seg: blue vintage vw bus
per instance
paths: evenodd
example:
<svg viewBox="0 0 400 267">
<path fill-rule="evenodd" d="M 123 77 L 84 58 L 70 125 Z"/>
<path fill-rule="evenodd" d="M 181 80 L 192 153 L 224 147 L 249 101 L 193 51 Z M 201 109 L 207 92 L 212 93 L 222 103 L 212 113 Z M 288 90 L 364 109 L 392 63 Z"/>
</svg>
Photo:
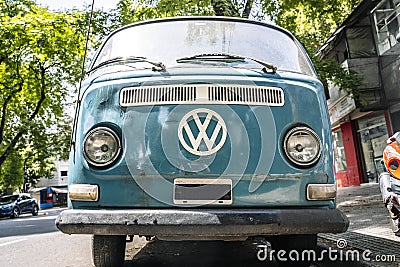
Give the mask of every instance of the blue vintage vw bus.
<svg viewBox="0 0 400 267">
<path fill-rule="evenodd" d="M 93 234 L 93 257 L 96 266 L 117 266 L 123 262 L 126 238 L 135 235 L 156 237 L 163 240 L 242 240 L 262 237 L 272 241 L 272 246 L 316 246 L 316 233 L 326 232 L 335 233 L 347 231 L 348 223 L 347 217 L 335 208 L 336 185 L 334 177 L 330 127 L 323 87 L 305 51 L 292 34 L 279 27 L 260 22 L 236 18 L 212 17 L 178 17 L 141 22 L 124 27 L 110 34 L 98 50 L 90 66 L 79 97 L 70 155 L 69 184 L 69 208 L 57 217 L 56 226 L 66 234 Z"/>
</svg>

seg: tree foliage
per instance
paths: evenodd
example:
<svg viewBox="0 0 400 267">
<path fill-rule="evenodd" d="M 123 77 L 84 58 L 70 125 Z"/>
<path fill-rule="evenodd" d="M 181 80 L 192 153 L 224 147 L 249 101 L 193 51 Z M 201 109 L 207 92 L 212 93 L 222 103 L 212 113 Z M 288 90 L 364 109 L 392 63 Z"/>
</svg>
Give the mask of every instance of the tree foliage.
<svg viewBox="0 0 400 267">
<path fill-rule="evenodd" d="M 7 188 L 14 189 L 20 186 L 24 174 L 34 179 L 45 176 L 50 176 L 54 167 L 51 163 L 54 157 L 67 158 L 68 142 L 71 122 L 69 117 L 64 114 L 66 103 L 71 101 L 68 97 L 71 86 L 78 83 L 83 58 L 86 27 L 90 12 L 67 11 L 59 12 L 51 12 L 45 8 L 38 7 L 33 0 L 2 0 L 0 4 L 0 122 L 0 190 Z M 215 15 L 261 19 L 268 17 L 275 23 L 293 32 L 304 45 L 311 56 L 323 82 L 327 87 L 327 81 L 331 80 L 342 89 L 356 96 L 356 89 L 360 82 L 356 74 L 346 70 L 333 60 L 322 60 L 314 55 L 317 48 L 322 45 L 361 0 L 330 0 L 324 1 L 308 0 L 302 1 L 286 0 L 141 0 L 120 0 L 116 10 L 108 12 L 97 10 L 93 14 L 91 47 L 98 46 L 102 38 L 118 27 L 131 23 L 149 19 L 174 16 Z"/>
<path fill-rule="evenodd" d="M 67 137 L 59 133 L 68 133 L 70 129 L 64 118 L 64 109 L 69 93 L 71 85 L 76 84 L 80 75 L 80 69 L 84 48 L 84 38 L 82 27 L 84 21 L 83 14 L 50 12 L 45 8 L 38 7 L 32 1 L 8 0 L 0 2 L 0 75 L 0 149 L 0 184 L 3 189 L 10 187 L 15 190 L 16 185 L 8 180 L 20 181 L 21 177 L 7 178 L 10 173 L 8 166 L 12 166 L 20 171 L 23 165 L 28 166 L 30 172 L 38 176 L 47 176 L 52 168 L 49 164 L 49 158 L 59 156 L 65 156 L 65 146 L 67 139 L 60 140 L 60 136 Z"/>
<path fill-rule="evenodd" d="M 357 98 L 359 96 L 359 92 L 358 88 L 362 83 L 361 79 L 356 72 L 345 68 L 336 61 L 332 59 L 324 59 L 322 60 L 317 57 L 314 57 L 314 64 L 319 74 L 320 78 L 323 83 L 325 88 L 328 88 L 328 81 L 329 81 L 338 86 L 340 90 L 345 92 L 353 98 Z"/>
<path fill-rule="evenodd" d="M 289 0 L 271 0 L 263 2 L 263 9 L 276 24 L 287 29 L 295 34 L 296 36 L 305 47 L 308 53 L 311 57 L 325 87 L 327 88 L 329 79 L 342 90 L 346 92 L 353 97 L 358 97 L 358 88 L 361 84 L 361 80 L 355 72 L 345 69 L 336 61 L 329 59 L 322 59 L 315 55 L 318 49 L 335 31 L 361 1 L 362 0 L 328 0 L 324 1 L 310 0 L 301 1 Z"/>
<path fill-rule="evenodd" d="M 328 79 L 355 98 L 358 94 L 358 87 L 362 83 L 356 73 L 345 69 L 338 63 L 332 60 L 323 60 L 314 55 L 317 50 L 339 26 L 362 0 L 329 0 L 325 1 L 309 0 L 302 1 L 292 0 L 268 0 L 264 1 L 244 0 L 185 0 L 181 1 L 165 0 L 120 0 L 118 4 L 117 13 L 117 17 L 119 17 L 119 25 L 125 25 L 131 23 L 148 19 L 163 17 L 187 15 L 215 15 L 220 16 L 243 17 L 247 18 L 252 14 L 252 10 L 258 13 L 253 16 L 256 19 L 267 17 L 276 24 L 294 33 L 295 35 L 305 47 L 312 59 L 326 89 L 328 87 Z"/>
<path fill-rule="evenodd" d="M 253 0 L 184 0 L 180 1 L 172 0 L 121 0 L 118 2 L 116 15 L 119 19 L 119 25 L 124 25 L 149 19 L 177 16 L 224 16 L 250 18 L 254 3 L 259 3 Z"/>
<path fill-rule="evenodd" d="M 362 0 L 328 0 L 324 1 L 310 0 L 301 1 L 289 0 L 270 0 L 268 1 L 264 1 L 263 8 L 265 11 L 276 24 L 285 28 L 294 33 L 300 40 L 307 49 L 310 54 L 314 54 L 319 46 L 321 46 L 343 21 L 354 9 Z"/>
<path fill-rule="evenodd" d="M 6 190 L 8 194 L 11 194 L 15 188 L 19 188 L 22 184 L 24 182 L 23 161 L 20 154 L 13 151 L 9 156 L 2 166 L 1 171 L 0 188 L 3 188 L 3 190 Z"/>
<path fill-rule="evenodd" d="M 205 0 L 207 1 L 197 0 L 184 0 L 180 1 L 168 0 L 120 0 L 117 5 L 117 12 L 119 20 L 118 22 L 121 26 L 140 21 L 151 19 L 176 16 L 207 15 L 214 15 L 211 3 L 213 1 Z"/>
</svg>

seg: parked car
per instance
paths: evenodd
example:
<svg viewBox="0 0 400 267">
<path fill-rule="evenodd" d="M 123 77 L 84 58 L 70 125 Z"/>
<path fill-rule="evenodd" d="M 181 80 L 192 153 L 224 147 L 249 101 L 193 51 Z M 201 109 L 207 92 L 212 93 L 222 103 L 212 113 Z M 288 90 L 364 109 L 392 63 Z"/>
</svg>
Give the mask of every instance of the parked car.
<svg viewBox="0 0 400 267">
<path fill-rule="evenodd" d="M 34 216 L 38 215 L 39 206 L 38 205 L 36 199 L 32 198 L 29 194 L 21 194 L 7 195 L 0 198 L 0 217 L 18 218 L 20 214 L 26 213 L 30 213 Z"/>
</svg>

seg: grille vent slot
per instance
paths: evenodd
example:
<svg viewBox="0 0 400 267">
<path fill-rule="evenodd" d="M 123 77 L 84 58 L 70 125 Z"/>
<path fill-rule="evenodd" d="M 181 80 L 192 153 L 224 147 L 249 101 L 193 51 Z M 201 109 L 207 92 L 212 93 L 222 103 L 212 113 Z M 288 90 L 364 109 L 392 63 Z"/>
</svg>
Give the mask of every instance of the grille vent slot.
<svg viewBox="0 0 400 267">
<path fill-rule="evenodd" d="M 281 88 L 275 87 L 252 86 L 234 85 L 221 85 L 195 84 L 197 85 L 169 86 L 157 86 L 135 87 L 128 87 L 121 90 L 120 97 L 120 105 L 124 107 L 151 105 L 180 104 L 228 104 L 251 105 L 284 106 L 284 92 Z"/>
<path fill-rule="evenodd" d="M 173 104 L 183 102 L 195 101 L 196 97 L 196 87 L 192 86 L 173 86 L 169 87 L 145 87 L 125 88 L 121 91 L 120 102 L 121 106 L 153 105 L 158 104 Z"/>
<path fill-rule="evenodd" d="M 248 87 L 226 86 L 209 86 L 208 91 L 209 101 L 218 101 L 224 103 L 235 103 L 260 104 L 272 106 L 283 106 L 283 90 L 280 88 L 256 87 Z"/>
</svg>

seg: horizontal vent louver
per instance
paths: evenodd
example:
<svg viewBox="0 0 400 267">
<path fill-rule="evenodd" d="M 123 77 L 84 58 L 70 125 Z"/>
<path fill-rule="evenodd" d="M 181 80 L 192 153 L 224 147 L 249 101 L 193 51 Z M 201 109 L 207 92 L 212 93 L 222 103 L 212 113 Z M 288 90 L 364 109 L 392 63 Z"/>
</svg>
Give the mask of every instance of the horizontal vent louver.
<svg viewBox="0 0 400 267">
<path fill-rule="evenodd" d="M 232 85 L 228 86 L 220 85 L 197 84 L 188 86 L 159 86 L 131 87 L 122 89 L 120 95 L 120 105 L 124 107 L 151 105 L 180 104 L 228 104 L 251 105 L 284 106 L 284 93 L 282 89 L 277 87 L 248 86 Z"/>
<path fill-rule="evenodd" d="M 153 105 L 182 103 L 184 102 L 195 101 L 196 97 L 196 87 L 192 86 L 171 86 L 169 87 L 148 87 L 126 88 L 121 91 L 120 103 L 122 107 L 123 106 Z"/>
<path fill-rule="evenodd" d="M 280 88 L 253 87 L 214 86 L 210 86 L 208 89 L 209 101 L 216 101 L 224 103 L 235 103 L 260 104 L 274 106 L 282 106 L 284 103 L 283 98 L 284 100 L 283 90 Z"/>
</svg>

